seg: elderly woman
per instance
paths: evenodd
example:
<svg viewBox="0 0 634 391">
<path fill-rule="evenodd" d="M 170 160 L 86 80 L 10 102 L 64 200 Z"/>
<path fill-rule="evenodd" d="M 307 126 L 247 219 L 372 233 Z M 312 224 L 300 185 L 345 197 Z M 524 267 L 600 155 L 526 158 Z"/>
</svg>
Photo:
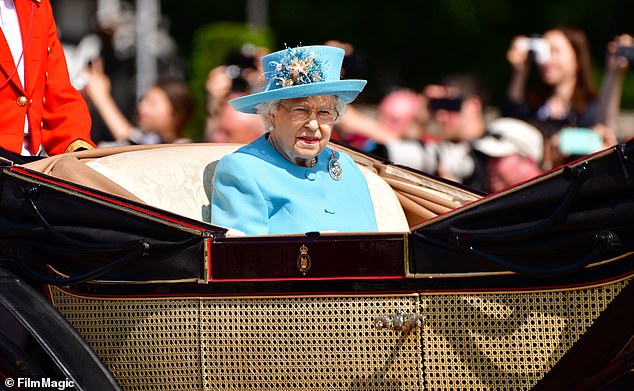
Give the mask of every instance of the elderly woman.
<svg viewBox="0 0 634 391">
<path fill-rule="evenodd" d="M 346 104 L 354 100 L 365 85 L 365 80 L 339 80 L 344 51 L 338 48 L 326 46 L 310 46 L 286 49 L 263 57 L 262 62 L 266 80 L 266 89 L 262 92 L 234 99 L 229 102 L 237 111 L 260 114 L 268 132 L 253 142 L 222 158 L 215 171 L 211 213 L 211 223 L 238 230 L 248 235 L 299 233 L 319 231 L 364 232 L 377 230 L 373 206 L 365 179 L 353 160 L 347 155 L 327 148 L 334 122 L 343 114 Z"/>
</svg>

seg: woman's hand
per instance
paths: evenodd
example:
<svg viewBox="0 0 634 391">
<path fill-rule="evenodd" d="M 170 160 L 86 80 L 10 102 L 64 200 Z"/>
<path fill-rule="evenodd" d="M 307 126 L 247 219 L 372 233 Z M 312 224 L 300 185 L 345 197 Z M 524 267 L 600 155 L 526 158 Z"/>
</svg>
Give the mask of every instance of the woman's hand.
<svg viewBox="0 0 634 391">
<path fill-rule="evenodd" d="M 87 83 L 85 89 L 86 93 L 98 111 L 115 140 L 118 141 L 126 140 L 129 136 L 132 130 L 133 126 L 127 119 L 120 110 L 111 94 L 111 81 L 104 71 L 103 61 L 99 58 L 86 70 L 87 74 Z"/>
<path fill-rule="evenodd" d="M 232 81 L 227 75 L 226 70 L 226 66 L 222 65 L 214 68 L 209 72 L 205 85 L 205 89 L 207 96 L 206 108 L 208 116 L 212 117 L 217 115 L 227 99 L 227 96 L 231 93 Z"/>
<path fill-rule="evenodd" d="M 596 124 L 592 129 L 601 136 L 602 142 L 602 148 L 608 148 L 618 143 L 616 132 L 610 127 L 600 124 Z"/>
<path fill-rule="evenodd" d="M 87 96 L 94 102 L 98 104 L 111 95 L 111 83 L 109 78 L 104 71 L 103 59 L 97 59 L 86 69 L 87 81 L 85 89 Z"/>
<path fill-rule="evenodd" d="M 616 72 L 623 72 L 629 67 L 629 62 L 627 58 L 616 53 L 620 46 L 634 46 L 634 38 L 627 34 L 623 34 L 618 36 L 607 45 L 606 67 L 611 71 Z"/>
<path fill-rule="evenodd" d="M 513 69 L 513 71 L 507 91 L 507 97 L 514 102 L 523 102 L 525 98 L 525 87 L 530 67 L 528 59 L 528 51 L 521 47 L 518 43 L 520 39 L 527 39 L 527 36 L 516 36 L 513 39 L 507 53 L 507 58 Z"/>
<path fill-rule="evenodd" d="M 507 59 L 510 64 L 515 72 L 524 74 L 528 72 L 529 67 L 528 60 L 528 51 L 523 48 L 518 44 L 519 40 L 528 38 L 525 36 L 517 36 L 512 39 L 511 44 L 507 52 Z"/>
</svg>

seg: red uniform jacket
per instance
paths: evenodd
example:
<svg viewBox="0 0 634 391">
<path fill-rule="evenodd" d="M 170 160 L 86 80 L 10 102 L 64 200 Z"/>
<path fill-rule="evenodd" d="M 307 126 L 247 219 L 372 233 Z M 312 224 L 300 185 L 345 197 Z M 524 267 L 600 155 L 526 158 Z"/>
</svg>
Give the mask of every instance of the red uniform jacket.
<svg viewBox="0 0 634 391">
<path fill-rule="evenodd" d="M 87 148 L 94 146 L 90 138 L 91 119 L 84 99 L 70 83 L 68 70 L 62 47 L 57 34 L 57 30 L 49 0 L 14 0 L 21 31 L 25 72 L 25 89 L 21 84 L 12 55 L 4 35 L 0 32 L 0 146 L 15 153 L 21 153 L 24 136 L 24 117 L 28 115 L 33 153 L 42 145 L 49 155 L 73 151 L 80 147 Z"/>
</svg>

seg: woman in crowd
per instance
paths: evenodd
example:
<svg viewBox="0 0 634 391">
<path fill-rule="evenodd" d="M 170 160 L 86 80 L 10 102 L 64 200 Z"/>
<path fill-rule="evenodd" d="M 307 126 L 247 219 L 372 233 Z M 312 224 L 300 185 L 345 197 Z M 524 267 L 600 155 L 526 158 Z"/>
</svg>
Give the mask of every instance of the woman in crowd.
<svg viewBox="0 0 634 391">
<path fill-rule="evenodd" d="M 597 94 L 592 79 L 590 54 L 585 35 L 582 31 L 575 29 L 554 29 L 546 32 L 542 37 L 547 45 L 541 47 L 534 46 L 535 53 L 531 54 L 531 47 L 520 44 L 527 37 L 515 37 L 507 54 L 507 58 L 513 69 L 503 115 L 510 115 L 543 122 L 550 120 L 560 121 L 577 126 L 590 127 L 597 124 Z M 530 59 L 533 54 L 539 67 L 540 81 L 536 89 L 527 91 L 526 86 L 531 64 Z M 545 55 L 538 54 L 543 50 L 547 50 Z"/>
<path fill-rule="evenodd" d="M 353 160 L 347 155 L 327 147 L 334 122 L 343 114 L 346 104 L 354 100 L 366 84 L 366 80 L 340 80 L 340 72 L 344 53 L 343 49 L 327 46 L 292 47 L 261 58 L 267 86 L 264 91 L 234 99 L 229 102 L 237 111 L 260 114 L 268 132 L 253 142 L 220 160 L 215 171 L 211 213 L 211 223 L 238 230 L 248 235 L 299 233 L 315 231 L 377 231 L 373 206 L 365 179 Z"/>
<path fill-rule="evenodd" d="M 506 98 L 502 105 L 502 115 L 526 120 L 537 126 L 543 132 L 545 144 L 543 164 L 547 169 L 564 162 L 566 157 L 561 155 L 557 133 L 563 128 L 568 127 L 595 129 L 601 138 L 603 145 L 610 145 L 616 141 L 612 130 L 600 126 L 598 99 L 591 72 L 592 68 L 590 52 L 585 34 L 577 29 L 563 28 L 550 30 L 544 33 L 543 40 L 537 41 L 523 37 L 514 38 L 506 56 L 512 67 L 512 75 Z M 532 58 L 539 69 L 539 80 L 535 89 L 527 90 L 527 83 L 532 63 Z"/>
<path fill-rule="evenodd" d="M 89 70 L 86 92 L 92 103 L 97 109 L 111 133 L 115 141 L 100 143 L 99 146 L 166 143 L 183 142 L 183 132 L 184 128 L 192 116 L 194 108 L 194 102 L 189 89 L 185 82 L 172 79 L 163 79 L 159 80 L 149 87 L 137 106 L 137 118 L 138 126 L 132 125 L 119 109 L 110 91 L 110 80 L 104 72 L 101 62 L 96 62 Z"/>
</svg>

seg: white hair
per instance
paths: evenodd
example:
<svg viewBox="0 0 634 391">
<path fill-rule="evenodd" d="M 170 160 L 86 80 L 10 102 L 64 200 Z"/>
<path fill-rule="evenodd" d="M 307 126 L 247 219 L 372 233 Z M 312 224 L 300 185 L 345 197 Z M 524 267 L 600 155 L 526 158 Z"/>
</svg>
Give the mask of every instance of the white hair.
<svg viewBox="0 0 634 391">
<path fill-rule="evenodd" d="M 269 100 L 261 103 L 255 106 L 257 114 L 261 116 L 267 124 L 270 116 L 276 114 L 279 108 L 280 100 Z M 339 114 L 337 120 L 338 121 L 342 117 L 346 110 L 347 104 L 339 97 L 335 95 L 335 108 Z"/>
<path fill-rule="evenodd" d="M 255 106 L 257 114 L 263 117 L 264 120 L 268 120 L 270 115 L 276 114 L 279 107 L 280 100 L 269 100 L 271 101 L 266 101 L 259 104 Z"/>
</svg>

